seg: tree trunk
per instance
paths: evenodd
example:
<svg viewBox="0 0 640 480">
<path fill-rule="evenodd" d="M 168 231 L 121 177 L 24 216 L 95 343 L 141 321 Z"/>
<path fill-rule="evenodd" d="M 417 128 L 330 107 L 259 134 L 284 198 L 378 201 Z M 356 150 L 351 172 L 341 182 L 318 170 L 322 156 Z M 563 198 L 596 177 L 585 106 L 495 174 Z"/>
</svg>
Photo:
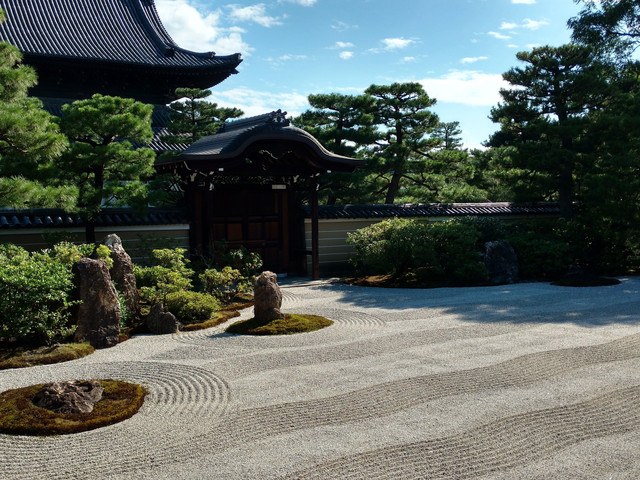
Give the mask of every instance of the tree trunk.
<svg viewBox="0 0 640 480">
<path fill-rule="evenodd" d="M 95 244 L 96 242 L 95 227 L 95 220 L 92 220 L 86 219 L 85 230 L 85 242 L 88 244 Z"/>
<path fill-rule="evenodd" d="M 395 171 L 394 173 L 386 193 L 385 204 L 393 204 L 398 193 L 400 187 L 400 183 L 401 175 Z"/>
<path fill-rule="evenodd" d="M 558 192 L 558 200 L 561 217 L 567 219 L 573 218 L 573 178 L 572 169 L 568 161 L 563 160 L 560 169 Z"/>
</svg>

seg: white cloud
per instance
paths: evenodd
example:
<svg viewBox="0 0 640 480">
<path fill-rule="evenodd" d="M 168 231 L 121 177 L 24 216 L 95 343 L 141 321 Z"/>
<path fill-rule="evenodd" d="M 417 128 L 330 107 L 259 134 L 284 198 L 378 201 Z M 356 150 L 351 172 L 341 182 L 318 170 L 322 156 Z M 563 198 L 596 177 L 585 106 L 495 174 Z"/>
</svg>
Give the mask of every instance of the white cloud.
<svg viewBox="0 0 640 480">
<path fill-rule="evenodd" d="M 356 45 L 352 44 L 354 43 L 348 42 L 337 41 L 333 46 L 332 48 L 335 49 L 345 49 L 352 48 Z"/>
<path fill-rule="evenodd" d="M 512 37 L 495 32 L 491 31 L 487 34 L 497 39 L 506 40 L 510 39 Z"/>
<path fill-rule="evenodd" d="M 229 16 L 232 20 L 240 22 L 253 22 L 268 28 L 274 26 L 283 24 L 279 18 L 267 15 L 266 5 L 262 3 L 259 4 L 243 7 L 233 4 L 226 7 L 230 9 Z"/>
<path fill-rule="evenodd" d="M 288 116 L 292 117 L 297 116 L 309 108 L 308 100 L 306 95 L 295 93 L 281 93 L 265 92 L 242 87 L 226 90 L 222 90 L 216 89 L 212 96 L 208 97 L 208 100 L 216 103 L 222 107 L 230 107 L 241 108 L 247 117 L 258 115 L 281 109 L 288 112 Z"/>
<path fill-rule="evenodd" d="M 455 70 L 436 78 L 427 78 L 420 81 L 431 98 L 437 98 L 439 103 L 455 103 L 473 106 L 494 106 L 501 100 L 499 89 L 511 87 L 499 74 L 488 74 L 477 71 L 470 71 Z"/>
<path fill-rule="evenodd" d="M 541 27 L 547 25 L 549 25 L 549 22 L 544 20 L 538 21 L 533 20 L 528 18 L 527 18 L 523 20 L 521 27 L 530 30 L 537 30 Z"/>
<path fill-rule="evenodd" d="M 412 63 L 417 61 L 417 58 L 412 56 L 405 56 L 407 57 L 403 57 L 403 60 L 402 58 L 401 63 Z"/>
<path fill-rule="evenodd" d="M 285 2 L 292 3 L 307 7 L 313 6 L 317 1 L 318 0 L 279 0 L 279 3 Z"/>
<path fill-rule="evenodd" d="M 219 24 L 222 13 L 219 9 L 205 15 L 197 10 L 186 0 L 156 0 L 156 7 L 165 27 L 176 43 L 181 47 L 186 49 L 200 52 L 205 51 L 213 51 L 220 55 L 239 53 L 247 55 L 253 50 L 243 41 L 242 36 L 243 31 L 238 29 L 223 29 Z"/>
<path fill-rule="evenodd" d="M 331 28 L 340 32 L 344 32 L 350 30 L 357 29 L 360 27 L 357 25 L 351 25 L 346 23 L 342 21 L 338 21 L 331 25 Z"/>
<path fill-rule="evenodd" d="M 344 60 L 348 60 L 354 57 L 354 52 L 350 51 L 343 51 L 339 53 L 339 57 Z"/>
<path fill-rule="evenodd" d="M 469 64 L 484 60 L 488 60 L 488 57 L 484 56 L 480 56 L 478 57 L 466 57 L 461 59 L 460 62 L 461 63 L 465 64 Z"/>
<path fill-rule="evenodd" d="M 287 54 L 279 57 L 278 60 L 283 61 L 302 60 L 308 59 L 306 55 L 301 55 Z"/>
<path fill-rule="evenodd" d="M 517 23 L 511 22 L 502 22 L 501 26 L 500 27 L 501 30 L 512 30 L 518 28 L 519 25 Z"/>
<path fill-rule="evenodd" d="M 414 43 L 414 40 L 407 39 L 401 38 L 387 38 L 382 40 L 385 50 L 393 50 L 402 49 L 406 48 Z"/>
</svg>

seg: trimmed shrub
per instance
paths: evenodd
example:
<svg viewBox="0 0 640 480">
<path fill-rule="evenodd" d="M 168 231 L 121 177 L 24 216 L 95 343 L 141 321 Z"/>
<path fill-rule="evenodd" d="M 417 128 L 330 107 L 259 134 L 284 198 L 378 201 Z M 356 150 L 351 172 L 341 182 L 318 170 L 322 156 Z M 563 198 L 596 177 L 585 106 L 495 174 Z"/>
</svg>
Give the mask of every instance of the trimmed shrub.
<svg viewBox="0 0 640 480">
<path fill-rule="evenodd" d="M 488 278 L 488 273 L 481 256 L 479 249 L 479 241 L 482 236 L 481 232 L 472 224 L 465 223 L 458 220 L 451 220 L 443 222 L 437 222 L 430 224 L 430 235 L 434 243 L 439 261 L 439 266 L 445 277 L 450 282 L 456 285 L 475 285 L 485 283 Z"/>
<path fill-rule="evenodd" d="M 567 272 L 574 259 L 573 250 L 571 246 L 563 240 L 552 237 L 543 237 L 538 233 L 531 231 L 517 233 L 510 236 L 509 241 L 513 247 L 518 258 L 520 270 L 520 276 L 523 278 L 536 279 L 555 279 L 560 277 Z"/>
<path fill-rule="evenodd" d="M 66 258 L 55 256 L 40 252 L 30 254 L 20 247 L 4 245 L 0 249 L 0 319 L 0 337 L 35 341 L 41 343 L 51 343 L 54 339 L 70 335 L 75 327 L 69 327 L 68 323 L 71 316 L 70 307 L 78 303 L 71 300 L 74 287 L 70 261 Z"/>
<path fill-rule="evenodd" d="M 220 306 L 218 301 L 213 297 L 206 294 L 190 291 L 176 291 L 166 295 L 164 305 L 166 310 L 174 314 L 179 321 L 185 324 L 198 323 L 210 319 Z"/>
<path fill-rule="evenodd" d="M 250 252 L 244 247 L 240 247 L 240 248 L 229 251 L 220 255 L 218 262 L 217 261 L 219 267 L 228 266 L 233 269 L 238 270 L 243 278 L 252 282 L 253 278 L 259 274 L 263 265 L 263 261 L 260 255 L 256 252 Z"/>
<path fill-rule="evenodd" d="M 195 272 L 191 269 L 187 267 L 189 260 L 185 258 L 186 249 L 177 248 L 172 250 L 168 249 L 153 250 L 153 266 L 149 267 L 134 265 L 134 274 L 136 278 L 136 283 L 140 290 L 141 299 L 152 304 L 163 302 L 168 294 L 192 288 L 191 278 Z"/>
<path fill-rule="evenodd" d="M 431 223 L 420 223 L 414 220 L 400 219 L 384 221 L 359 230 L 348 235 L 348 242 L 355 246 L 356 253 L 351 262 L 362 275 L 377 275 L 381 274 L 402 275 L 412 271 L 417 272 L 423 281 L 440 282 L 451 284 L 470 285 L 484 282 L 487 278 L 487 272 L 480 257 L 477 245 L 482 234 L 472 225 L 455 220 Z"/>
<path fill-rule="evenodd" d="M 221 270 L 213 269 L 209 269 L 202 273 L 199 277 L 202 283 L 204 292 L 216 297 L 221 303 L 228 303 L 232 301 L 235 296 L 239 293 L 251 289 L 246 279 L 239 270 L 226 266 Z"/>
<path fill-rule="evenodd" d="M 352 260 L 353 264 L 358 272 L 366 275 L 387 274 L 403 274 L 413 268 L 437 264 L 435 248 L 429 237 L 429 225 L 406 219 L 396 219 L 398 218 L 380 222 L 348 234 L 346 241 L 354 246 L 356 253 Z"/>
</svg>

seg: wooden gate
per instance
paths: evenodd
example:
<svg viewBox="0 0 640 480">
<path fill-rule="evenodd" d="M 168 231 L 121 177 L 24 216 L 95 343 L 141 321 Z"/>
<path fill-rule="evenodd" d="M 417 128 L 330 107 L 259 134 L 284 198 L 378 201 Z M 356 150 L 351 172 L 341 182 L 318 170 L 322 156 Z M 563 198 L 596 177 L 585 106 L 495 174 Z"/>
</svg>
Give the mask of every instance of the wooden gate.
<svg viewBox="0 0 640 480">
<path fill-rule="evenodd" d="M 214 241 L 225 241 L 228 247 L 232 249 L 242 246 L 261 255 L 264 262 L 264 268 L 279 273 L 299 273 L 299 265 L 304 262 L 300 258 L 300 245 L 304 239 L 298 240 L 298 236 L 303 236 L 302 220 L 296 211 L 293 195 L 287 188 L 277 189 L 269 185 L 216 185 L 212 191 L 202 193 L 194 201 L 194 218 L 201 218 L 201 222 L 195 221 L 196 250 L 212 252 Z"/>
</svg>

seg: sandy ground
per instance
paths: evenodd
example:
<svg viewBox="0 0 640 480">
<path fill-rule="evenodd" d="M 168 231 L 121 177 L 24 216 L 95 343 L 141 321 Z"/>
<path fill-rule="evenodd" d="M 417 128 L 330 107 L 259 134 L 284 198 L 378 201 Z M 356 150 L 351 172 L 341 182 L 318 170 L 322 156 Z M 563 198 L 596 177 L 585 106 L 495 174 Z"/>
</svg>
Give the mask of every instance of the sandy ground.
<svg viewBox="0 0 640 480">
<path fill-rule="evenodd" d="M 283 311 L 319 314 L 334 320 L 334 326 L 309 334 L 269 338 L 228 336 L 221 327 L 204 331 L 153 337 L 144 335 L 74 362 L 26 369 L 0 371 L 0 391 L 55 380 L 94 378 L 119 378 L 144 384 L 151 391 L 139 413 L 123 423 L 79 434 L 47 438 L 0 435 L 0 478 L 5 479 L 347 479 L 414 479 L 447 478 L 518 479 L 640 479 L 640 278 L 629 278 L 617 286 L 580 289 L 533 284 L 480 288 L 415 290 L 370 289 L 327 282 L 283 281 Z"/>
</svg>

